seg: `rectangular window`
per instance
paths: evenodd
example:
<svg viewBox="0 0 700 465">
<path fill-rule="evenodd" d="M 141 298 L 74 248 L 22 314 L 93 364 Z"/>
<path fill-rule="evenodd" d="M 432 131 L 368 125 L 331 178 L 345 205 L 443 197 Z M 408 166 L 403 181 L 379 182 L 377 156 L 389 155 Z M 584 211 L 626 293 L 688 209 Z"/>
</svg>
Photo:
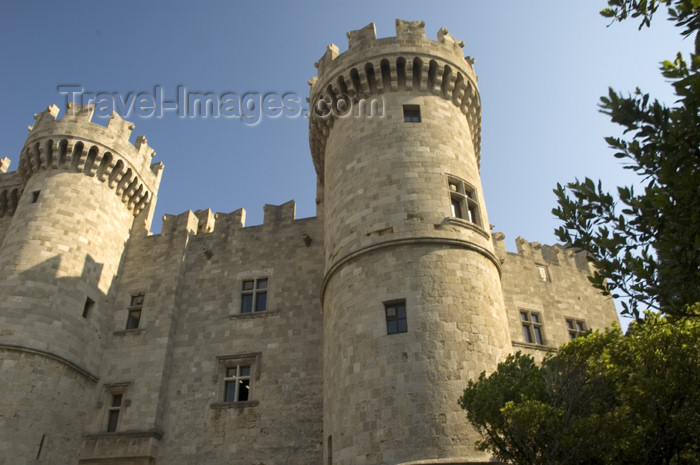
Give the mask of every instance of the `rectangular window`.
<svg viewBox="0 0 700 465">
<path fill-rule="evenodd" d="M 91 298 L 87 297 L 84 306 L 82 316 L 84 318 L 88 318 L 88 317 L 94 306 L 94 302 Z"/>
<path fill-rule="evenodd" d="M 539 313 L 521 310 L 520 313 L 523 335 L 526 342 L 541 345 L 545 344 L 543 329 L 543 325 Z"/>
<path fill-rule="evenodd" d="M 249 313 L 267 311 L 267 300 L 268 278 L 255 278 L 257 279 L 244 280 L 242 284 L 242 290 L 241 313 Z"/>
<path fill-rule="evenodd" d="M 448 176 L 448 182 L 451 210 L 451 215 L 457 218 L 461 218 L 475 224 L 480 225 L 481 223 L 476 193 L 474 188 L 464 181 L 454 176 Z"/>
<path fill-rule="evenodd" d="M 537 270 L 539 279 L 546 282 L 550 280 L 549 278 L 549 274 L 547 266 L 543 265 L 536 265 Z"/>
<path fill-rule="evenodd" d="M 405 300 L 397 302 L 385 303 L 385 312 L 387 328 L 387 334 L 403 333 L 407 332 L 407 321 Z"/>
<path fill-rule="evenodd" d="M 38 189 L 37 191 L 33 191 L 32 196 L 32 203 L 37 203 L 39 199 L 40 193 L 40 192 Z"/>
<path fill-rule="evenodd" d="M 113 394 L 111 398 L 111 402 L 108 408 L 107 428 L 107 432 L 114 432 L 117 430 L 118 422 L 121 410 L 122 403 L 122 399 L 123 395 L 121 394 Z"/>
<path fill-rule="evenodd" d="M 571 319 L 567 318 L 566 321 L 567 329 L 569 333 L 570 339 L 573 339 L 581 335 L 587 331 L 587 327 L 586 326 L 585 321 L 581 320 Z"/>
<path fill-rule="evenodd" d="M 241 402 L 248 401 L 250 397 L 251 379 L 251 366 L 249 365 L 238 364 L 226 367 L 224 382 L 224 402 Z"/>
<path fill-rule="evenodd" d="M 126 329 L 136 329 L 139 327 L 144 299 L 144 294 L 142 293 L 131 295 L 130 305 L 128 309 L 128 315 L 127 320 Z"/>
<path fill-rule="evenodd" d="M 221 356 L 217 356 L 217 373 L 216 377 L 218 388 L 217 402 L 212 404 L 211 408 L 247 408 L 256 406 L 259 402 L 254 396 L 255 383 L 259 380 L 262 353 L 258 352 Z"/>
<path fill-rule="evenodd" d="M 416 123 L 421 122 L 420 107 L 417 105 L 403 105 L 404 120 L 405 122 Z"/>
</svg>

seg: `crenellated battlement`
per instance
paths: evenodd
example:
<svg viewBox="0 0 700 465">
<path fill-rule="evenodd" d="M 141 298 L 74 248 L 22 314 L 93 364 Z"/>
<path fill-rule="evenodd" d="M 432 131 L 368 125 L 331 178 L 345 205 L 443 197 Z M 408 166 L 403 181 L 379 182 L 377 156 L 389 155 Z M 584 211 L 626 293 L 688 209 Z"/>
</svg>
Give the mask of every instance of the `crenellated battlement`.
<svg viewBox="0 0 700 465">
<path fill-rule="evenodd" d="M 246 226 L 246 210 L 242 208 L 229 213 L 218 212 L 214 213 L 211 209 L 184 212 L 176 215 L 170 214 L 163 215 L 161 233 L 166 235 L 178 232 L 188 231 L 195 235 L 207 235 L 211 234 L 219 236 L 226 237 L 238 231 L 245 230 L 261 229 L 270 231 L 274 229 L 287 228 L 300 221 L 316 221 L 317 217 L 296 219 L 296 204 L 293 199 L 283 204 L 279 205 L 264 204 L 264 222 L 260 225 Z"/>
<path fill-rule="evenodd" d="M 94 111 L 94 105 L 75 105 L 69 102 L 63 119 L 58 119 L 59 110 L 57 106 L 51 105 L 43 112 L 34 116 L 35 122 L 29 129 L 30 133 L 21 152 L 18 172 L 25 184 L 33 174 L 41 170 L 64 170 L 81 172 L 106 184 L 136 216 L 148 205 L 158 189 L 163 164 L 150 162 L 156 153 L 148 144 L 144 136 L 138 136 L 134 144 L 129 141 L 134 124 L 124 120 L 116 113 L 112 114 L 106 127 L 92 122 Z"/>
<path fill-rule="evenodd" d="M 559 244 L 551 245 L 542 244 L 538 242 L 530 242 L 519 236 L 515 240 L 517 253 L 507 252 L 505 245 L 505 235 L 502 233 L 493 233 L 492 236 L 495 250 L 497 255 L 502 262 L 514 256 L 530 261 L 534 264 L 552 264 L 571 268 L 575 268 L 584 273 L 590 274 L 591 270 L 584 252 L 577 252 L 570 248 Z"/>
<path fill-rule="evenodd" d="M 211 209 L 199 210 L 193 212 L 189 210 L 178 215 L 163 215 L 163 231 L 170 230 L 173 224 L 186 224 L 181 221 L 176 219 L 184 215 L 188 217 L 193 214 L 197 221 L 197 225 L 191 229 L 196 234 L 222 233 L 226 235 L 229 231 L 246 228 L 267 227 L 273 228 L 281 226 L 288 226 L 297 221 L 296 214 L 296 203 L 293 199 L 280 205 L 273 205 L 267 204 L 263 207 L 264 215 L 263 224 L 254 226 L 246 226 L 245 222 L 246 214 L 245 208 L 240 208 L 230 213 L 212 212 Z"/>
<path fill-rule="evenodd" d="M 322 182 L 326 139 L 338 114 L 332 110 L 339 100 L 348 100 L 354 105 L 386 92 L 407 91 L 430 93 L 450 101 L 461 110 L 468 122 L 477 160 L 480 161 L 481 122 L 480 101 L 472 59 L 464 56 L 462 50 L 464 43 L 451 36 L 445 28 L 439 29 L 437 41 L 426 38 L 423 21 L 410 22 L 396 19 L 396 37 L 377 38 L 374 22 L 359 30 L 347 32 L 348 50 L 340 55 L 336 44 L 329 45 L 325 53 L 316 64 L 319 76 L 308 81 L 311 87 L 309 100 L 311 105 L 309 141 L 316 171 Z"/>
<path fill-rule="evenodd" d="M 11 161 L 8 157 L 2 157 L 4 158 L 0 158 L 0 174 L 5 173 L 6 173 L 10 165 Z"/>
<path fill-rule="evenodd" d="M 325 54 L 315 65 L 318 69 L 319 74 L 326 74 L 330 67 L 336 67 L 340 64 L 355 59 L 361 54 L 368 58 L 372 56 L 399 51 L 425 53 L 453 61 L 455 65 L 461 66 L 465 60 L 469 65 L 473 64 L 471 58 L 464 58 L 462 50 L 465 44 L 449 34 L 446 28 L 442 28 L 438 31 L 437 41 L 426 38 L 424 21 L 406 21 L 396 18 L 395 23 L 396 37 L 377 38 L 375 24 L 371 23 L 361 29 L 347 32 L 348 44 L 348 50 L 341 55 L 336 44 L 330 44 Z M 384 51 L 372 50 L 371 54 L 364 53 L 369 49 L 373 49 L 381 47 Z M 470 65 L 469 70 L 474 78 L 473 69 Z"/>
</svg>

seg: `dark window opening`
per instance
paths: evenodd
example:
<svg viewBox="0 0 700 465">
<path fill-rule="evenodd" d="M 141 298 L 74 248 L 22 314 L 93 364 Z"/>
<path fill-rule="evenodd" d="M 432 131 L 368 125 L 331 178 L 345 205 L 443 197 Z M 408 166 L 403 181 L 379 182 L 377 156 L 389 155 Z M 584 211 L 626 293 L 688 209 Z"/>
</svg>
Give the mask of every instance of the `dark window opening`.
<svg viewBox="0 0 700 465">
<path fill-rule="evenodd" d="M 470 204 L 468 204 L 468 215 L 467 219 L 471 222 L 473 223 L 477 223 L 478 214 L 477 211 L 476 207 Z"/>
<path fill-rule="evenodd" d="M 385 310 L 387 329 L 387 334 L 403 333 L 407 332 L 407 321 L 405 301 L 390 303 L 385 303 Z"/>
<path fill-rule="evenodd" d="M 119 416 L 121 408 L 122 400 L 122 394 L 113 394 L 112 397 L 112 401 L 108 411 L 107 432 L 115 432 L 117 428 Z"/>
<path fill-rule="evenodd" d="M 567 329 L 569 333 L 570 339 L 573 339 L 584 334 L 587 331 L 585 321 L 581 320 L 570 319 L 566 319 Z"/>
<path fill-rule="evenodd" d="M 128 309 L 128 314 L 126 326 L 126 330 L 132 329 L 136 329 L 139 327 L 142 314 L 142 309 L 144 301 L 144 294 L 140 293 L 141 294 L 135 294 L 131 296 L 130 305 Z"/>
<path fill-rule="evenodd" d="M 85 302 L 83 311 L 82 316 L 84 318 L 88 318 L 88 317 L 94 306 L 94 302 L 91 298 L 87 297 Z"/>
<path fill-rule="evenodd" d="M 141 315 L 141 310 L 129 310 L 128 315 L 126 327 L 126 329 L 137 329 L 139 326 Z"/>
<path fill-rule="evenodd" d="M 543 345 L 545 344 L 543 329 L 543 325 L 539 314 L 534 312 L 526 311 L 521 311 L 520 314 L 523 334 L 525 342 L 534 344 Z"/>
<path fill-rule="evenodd" d="M 407 122 L 414 123 L 421 122 L 420 107 L 417 105 L 404 105 L 403 108 L 404 117 L 404 121 Z"/>
<path fill-rule="evenodd" d="M 32 192 L 32 203 L 37 203 L 40 195 L 40 190 L 38 190 Z"/>
<path fill-rule="evenodd" d="M 243 280 L 242 286 L 241 314 L 242 313 L 262 312 L 267 310 L 267 298 L 268 278 L 257 278 L 250 280 Z"/>
<path fill-rule="evenodd" d="M 329 435 L 327 439 L 327 463 L 328 465 L 332 465 L 333 461 L 332 435 Z"/>
<path fill-rule="evenodd" d="M 224 383 L 224 402 L 241 402 L 248 401 L 250 397 L 251 365 L 234 365 L 226 368 Z"/>
</svg>

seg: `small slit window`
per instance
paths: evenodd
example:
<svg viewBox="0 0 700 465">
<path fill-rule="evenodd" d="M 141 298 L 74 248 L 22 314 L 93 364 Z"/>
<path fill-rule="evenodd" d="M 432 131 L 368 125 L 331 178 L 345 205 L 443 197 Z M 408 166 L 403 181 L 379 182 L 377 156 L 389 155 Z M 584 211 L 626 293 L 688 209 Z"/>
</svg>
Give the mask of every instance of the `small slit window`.
<svg viewBox="0 0 700 465">
<path fill-rule="evenodd" d="M 333 463 L 333 454 L 332 439 L 332 435 L 329 435 L 327 439 L 327 465 L 332 465 Z"/>
<path fill-rule="evenodd" d="M 403 105 L 404 122 L 411 123 L 417 123 L 421 122 L 420 106 L 416 105 Z"/>
<path fill-rule="evenodd" d="M 91 298 L 87 297 L 84 306 L 82 316 L 83 318 L 87 319 L 90 313 L 91 313 L 95 303 Z"/>
<path fill-rule="evenodd" d="M 37 203 L 39 199 L 40 195 L 40 190 L 38 190 L 32 192 L 32 203 Z"/>
</svg>

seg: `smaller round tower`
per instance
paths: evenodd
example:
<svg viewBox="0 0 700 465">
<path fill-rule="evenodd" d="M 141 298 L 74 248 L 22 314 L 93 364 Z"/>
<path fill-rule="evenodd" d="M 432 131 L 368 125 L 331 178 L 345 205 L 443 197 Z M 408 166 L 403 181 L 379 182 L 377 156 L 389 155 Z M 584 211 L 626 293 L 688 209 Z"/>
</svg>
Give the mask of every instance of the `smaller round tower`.
<svg viewBox="0 0 700 465">
<path fill-rule="evenodd" d="M 0 403 L 0 412 L 16 412 L 0 425 L 0 437 L 11 438 L 14 449 L 3 453 L 18 458 L 34 459 L 40 449 L 51 448 L 53 457 L 75 456 L 79 443 L 86 401 L 91 398 L 102 358 L 103 337 L 110 331 L 112 318 L 108 311 L 125 249 L 134 225 L 150 222 L 153 202 L 159 186 L 162 164 L 150 164 L 155 153 L 141 135 L 133 146 L 128 140 L 134 125 L 113 114 L 106 127 L 91 122 L 94 107 L 69 104 L 64 119 L 56 119 L 59 111 L 56 105 L 37 115 L 21 153 L 17 174 L 21 179 L 20 196 L 0 250 L 0 348 L 2 352 L 2 379 L 7 380 Z M 45 434 L 61 431 L 61 437 L 46 438 Z"/>
<path fill-rule="evenodd" d="M 349 49 L 341 55 L 333 44 L 317 64 L 319 76 L 311 81 L 310 145 L 319 180 L 319 196 L 325 231 L 325 274 L 322 290 L 324 325 L 324 417 L 325 463 L 333 465 L 467 463 L 487 462 L 490 457 L 474 449 L 478 435 L 469 425 L 457 402 L 468 382 L 484 370 L 491 371 L 512 350 L 500 279 L 500 263 L 494 252 L 480 178 L 480 100 L 471 59 L 463 57 L 462 44 L 441 28 L 437 41 L 426 39 L 423 22 L 396 21 L 396 37 L 376 38 L 374 24 L 348 34 Z"/>
</svg>

